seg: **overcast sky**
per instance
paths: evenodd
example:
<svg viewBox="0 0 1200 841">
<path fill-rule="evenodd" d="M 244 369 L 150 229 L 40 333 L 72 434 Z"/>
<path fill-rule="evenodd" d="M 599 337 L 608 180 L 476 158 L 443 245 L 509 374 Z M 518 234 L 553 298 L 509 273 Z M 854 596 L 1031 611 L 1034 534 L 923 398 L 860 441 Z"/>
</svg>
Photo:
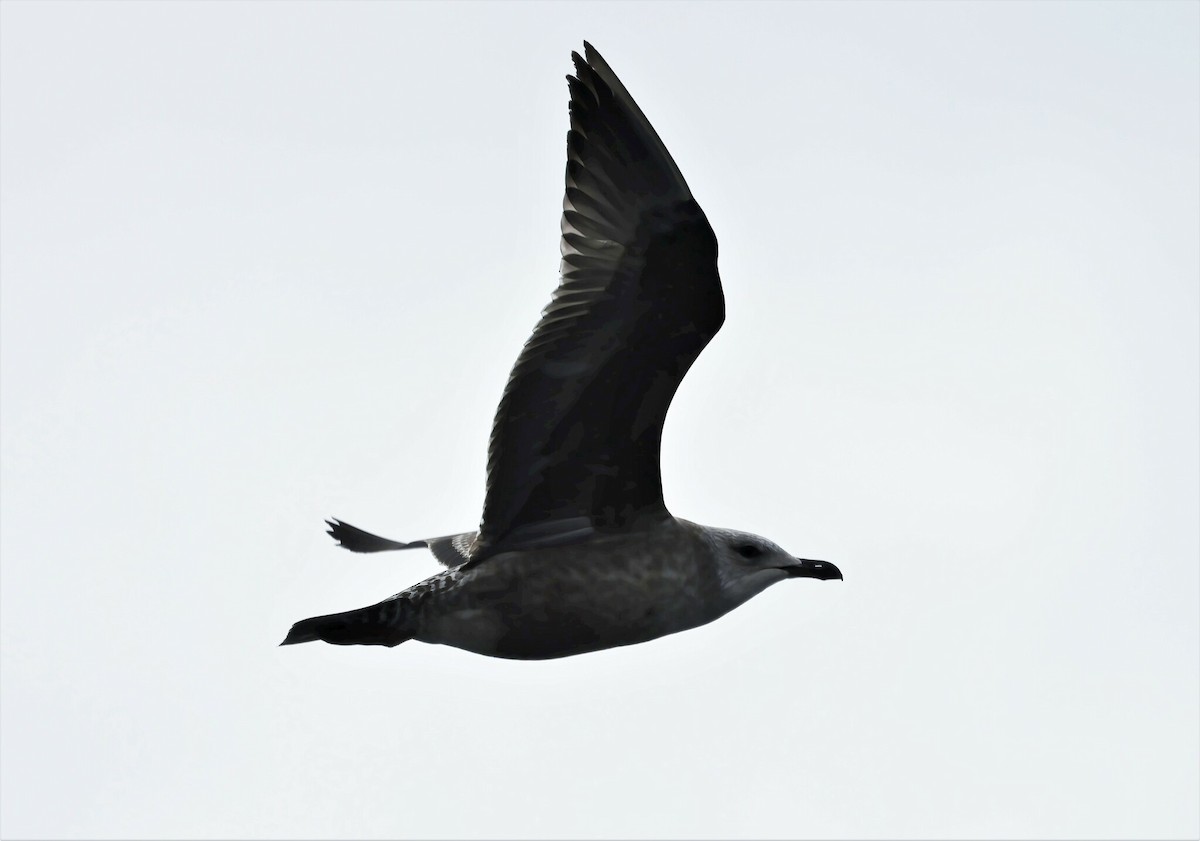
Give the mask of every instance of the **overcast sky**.
<svg viewBox="0 0 1200 841">
<path fill-rule="evenodd" d="M 257 4 L 9 3 L 0 4 L 0 425 L 2 429 L 0 833 L 6 838 L 344 837 L 1196 837 L 1200 786 L 1200 481 L 1200 6 L 1195 3 Z M 665 140 L 718 235 L 729 320 L 683 384 L 665 428 L 663 478 L 668 507 L 689 520 L 763 533 L 798 555 L 837 562 L 845 582 L 785 581 L 713 625 L 646 644 L 551 662 L 507 662 L 413 642 L 394 649 L 277 645 L 295 619 L 378 602 L 439 569 L 426 553 L 351 556 L 322 533 L 328 515 L 404 540 L 474 529 L 483 499 L 487 434 L 509 369 L 556 283 L 571 51 L 587 38 L 604 54 Z"/>
</svg>

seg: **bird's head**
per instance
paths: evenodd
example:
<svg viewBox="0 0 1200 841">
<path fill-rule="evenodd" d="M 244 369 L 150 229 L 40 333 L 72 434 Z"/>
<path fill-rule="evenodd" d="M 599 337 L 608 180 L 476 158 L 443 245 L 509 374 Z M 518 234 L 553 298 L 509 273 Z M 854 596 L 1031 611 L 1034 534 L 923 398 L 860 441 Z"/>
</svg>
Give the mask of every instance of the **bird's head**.
<svg viewBox="0 0 1200 841">
<path fill-rule="evenodd" d="M 753 534 L 724 529 L 704 529 L 715 552 L 723 596 L 731 610 L 773 584 L 788 578 L 812 578 L 821 580 L 842 579 L 842 573 L 834 564 L 824 561 L 803 559 L 792 556 L 770 540 Z"/>
</svg>

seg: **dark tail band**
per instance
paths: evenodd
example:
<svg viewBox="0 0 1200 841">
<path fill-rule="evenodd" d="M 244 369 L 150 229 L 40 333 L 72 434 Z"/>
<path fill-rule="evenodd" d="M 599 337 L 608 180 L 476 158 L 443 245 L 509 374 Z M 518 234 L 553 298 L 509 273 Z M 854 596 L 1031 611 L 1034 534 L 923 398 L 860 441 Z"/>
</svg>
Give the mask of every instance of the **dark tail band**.
<svg viewBox="0 0 1200 841">
<path fill-rule="evenodd" d="M 327 532 L 345 548 L 351 551 L 363 553 L 409 549 L 427 546 L 426 540 L 404 543 L 391 540 L 372 534 L 334 518 L 326 521 L 329 528 Z"/>
</svg>

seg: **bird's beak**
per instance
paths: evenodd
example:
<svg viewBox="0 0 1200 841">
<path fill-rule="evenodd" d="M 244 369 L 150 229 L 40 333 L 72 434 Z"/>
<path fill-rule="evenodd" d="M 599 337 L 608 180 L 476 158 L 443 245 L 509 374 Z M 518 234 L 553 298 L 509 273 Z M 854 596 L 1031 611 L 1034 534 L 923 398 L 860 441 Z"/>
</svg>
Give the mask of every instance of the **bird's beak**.
<svg viewBox="0 0 1200 841">
<path fill-rule="evenodd" d="M 822 580 L 843 580 L 843 576 L 840 570 L 834 564 L 824 561 L 795 558 L 793 564 L 783 568 L 788 573 L 789 577 L 804 577 Z"/>
</svg>

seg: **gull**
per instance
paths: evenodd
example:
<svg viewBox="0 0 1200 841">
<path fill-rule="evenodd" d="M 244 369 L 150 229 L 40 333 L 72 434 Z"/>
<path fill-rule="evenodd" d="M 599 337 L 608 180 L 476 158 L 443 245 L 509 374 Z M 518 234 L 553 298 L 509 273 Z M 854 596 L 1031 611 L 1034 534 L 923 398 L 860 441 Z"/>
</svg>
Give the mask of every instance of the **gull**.
<svg viewBox="0 0 1200 841">
<path fill-rule="evenodd" d="M 385 539 L 333 518 L 328 531 L 344 548 L 361 553 L 427 547 L 446 570 L 372 606 L 303 620 L 294 624 L 282 645 L 322 640 L 331 644 L 395 646 L 409 640 L 448 645 L 483 655 L 514 659 L 550 659 L 638 643 L 710 623 L 779 581 L 791 578 L 842 579 L 832 563 L 794 557 L 769 540 L 750 533 L 703 526 L 672 516 L 663 502 L 660 467 L 661 433 L 671 400 L 688 369 L 723 324 L 725 312 L 714 233 L 663 142 L 609 65 L 586 41 L 584 57 L 572 52 L 576 75 L 568 76 L 570 125 L 561 232 L 561 281 L 514 365 L 495 417 L 489 448 L 484 508 L 478 530 L 411 542 Z"/>
</svg>

